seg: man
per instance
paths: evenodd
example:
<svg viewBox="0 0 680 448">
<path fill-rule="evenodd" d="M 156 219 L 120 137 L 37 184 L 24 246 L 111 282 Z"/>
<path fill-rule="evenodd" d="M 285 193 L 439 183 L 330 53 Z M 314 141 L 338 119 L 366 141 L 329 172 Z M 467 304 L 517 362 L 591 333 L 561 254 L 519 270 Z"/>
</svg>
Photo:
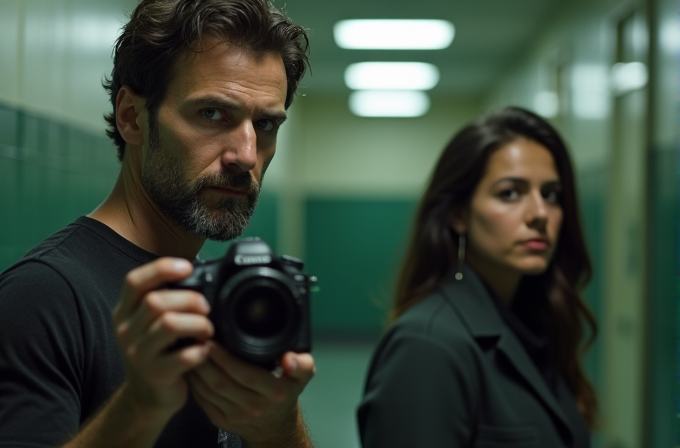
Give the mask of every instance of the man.
<svg viewBox="0 0 680 448">
<path fill-rule="evenodd" d="M 0 447 L 238 447 L 305 447 L 312 446 L 298 407 L 298 397 L 314 373 L 314 361 L 309 354 L 286 353 L 281 360 L 282 374 L 276 375 L 238 359 L 210 339 L 214 329 L 208 319 L 209 305 L 203 296 L 193 291 L 163 289 L 162 285 L 190 276 L 193 260 L 206 238 L 229 240 L 238 236 L 246 227 L 257 202 L 263 175 L 275 152 L 276 135 L 308 63 L 306 33 L 262 0 L 141 0 L 116 43 L 112 79 L 105 83 L 113 105 L 107 133 L 116 142 L 122 167 L 112 193 L 96 210 L 46 239 L 0 277 Z M 167 350 L 180 338 L 193 338 L 194 344 L 175 350 Z"/>
</svg>

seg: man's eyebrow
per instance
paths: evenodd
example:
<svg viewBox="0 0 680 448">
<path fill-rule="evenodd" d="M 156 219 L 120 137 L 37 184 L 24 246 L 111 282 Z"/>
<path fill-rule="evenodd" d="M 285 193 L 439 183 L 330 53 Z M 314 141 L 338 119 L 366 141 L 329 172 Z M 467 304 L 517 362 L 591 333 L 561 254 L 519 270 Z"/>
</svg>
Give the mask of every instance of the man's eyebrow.
<svg viewBox="0 0 680 448">
<path fill-rule="evenodd" d="M 286 112 L 275 110 L 268 110 L 266 109 L 261 112 L 261 116 L 265 119 L 269 119 L 281 124 L 287 119 L 287 116 Z"/>
<path fill-rule="evenodd" d="M 228 100 L 217 98 L 213 96 L 205 96 L 203 97 L 196 97 L 187 100 L 185 104 L 191 107 L 197 107 L 195 106 L 221 109 L 238 112 L 244 108 L 237 103 Z M 264 109 L 259 114 L 262 118 L 274 120 L 280 124 L 284 122 L 287 118 L 287 112 L 271 109 Z"/>
<path fill-rule="evenodd" d="M 186 105 L 191 106 L 211 107 L 228 110 L 237 111 L 242 109 L 242 106 L 234 102 L 214 97 L 215 96 L 204 96 L 200 97 L 196 97 L 188 99 L 185 103 Z"/>
</svg>

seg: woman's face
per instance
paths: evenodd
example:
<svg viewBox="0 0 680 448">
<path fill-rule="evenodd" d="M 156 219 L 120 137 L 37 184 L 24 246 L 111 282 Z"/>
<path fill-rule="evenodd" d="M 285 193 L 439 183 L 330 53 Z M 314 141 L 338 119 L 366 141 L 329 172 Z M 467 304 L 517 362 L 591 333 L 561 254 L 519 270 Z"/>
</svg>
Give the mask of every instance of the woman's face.
<svg viewBox="0 0 680 448">
<path fill-rule="evenodd" d="M 452 216 L 452 225 L 457 232 L 467 234 L 466 260 L 484 277 L 539 274 L 546 270 L 555 251 L 563 216 L 560 200 L 561 187 L 560 180 L 552 155 L 544 146 L 526 138 L 518 138 L 495 151 L 489 158 L 485 172 L 474 192 L 468 209 Z"/>
</svg>

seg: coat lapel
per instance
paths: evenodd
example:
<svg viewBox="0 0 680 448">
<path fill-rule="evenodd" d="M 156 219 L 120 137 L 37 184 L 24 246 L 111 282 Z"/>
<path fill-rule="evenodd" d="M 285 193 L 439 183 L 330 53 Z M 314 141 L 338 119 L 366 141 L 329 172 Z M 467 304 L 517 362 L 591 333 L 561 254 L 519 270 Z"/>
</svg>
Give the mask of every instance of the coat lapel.
<svg viewBox="0 0 680 448">
<path fill-rule="evenodd" d="M 555 396 L 549 389 L 544 379 L 518 339 L 502 318 L 482 282 L 472 270 L 466 267 L 463 272 L 464 278 L 460 281 L 452 280 L 444 284 L 441 289 L 449 303 L 458 313 L 472 335 L 479 343 L 483 342 L 488 347 L 489 341 L 495 342 L 497 348 L 507 359 L 517 372 L 525 381 L 527 388 L 531 389 L 539 398 L 543 404 L 564 426 L 571 433 L 569 422 L 565 416 Z"/>
</svg>

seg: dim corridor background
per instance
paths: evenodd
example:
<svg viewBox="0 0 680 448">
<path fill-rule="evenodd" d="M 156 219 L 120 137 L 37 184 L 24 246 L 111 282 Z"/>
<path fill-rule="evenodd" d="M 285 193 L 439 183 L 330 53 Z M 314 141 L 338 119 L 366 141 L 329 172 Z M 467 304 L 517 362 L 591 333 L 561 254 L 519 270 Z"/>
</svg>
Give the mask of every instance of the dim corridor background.
<svg viewBox="0 0 680 448">
<path fill-rule="evenodd" d="M 419 0 L 344 0 L 278 0 L 273 3 L 310 31 L 312 74 L 306 76 L 281 131 L 277 154 L 266 176 L 261 201 L 246 235 L 263 237 L 277 252 L 298 256 L 306 262 L 306 271 L 319 277 L 320 291 L 312 296 L 314 344 L 318 373 L 301 397 L 307 421 L 318 448 L 358 448 L 355 413 L 371 351 L 383 329 L 395 277 L 418 198 L 441 149 L 457 129 L 481 113 L 508 105 L 526 106 L 549 119 L 566 137 L 575 164 L 584 225 L 596 273 L 585 294 L 601 330 L 587 357 L 587 368 L 601 399 L 603 426 L 593 437 L 594 448 L 672 448 L 680 446 L 680 340 L 678 336 L 680 286 L 680 0 Z M 5 269 L 41 239 L 96 207 L 110 191 L 119 168 L 113 144 L 105 137 L 103 116 L 111 108 L 100 82 L 111 72 L 111 46 L 135 0 L 0 0 L 0 271 Z M 347 64 L 367 60 L 427 61 L 438 66 L 442 79 L 428 94 L 432 105 L 425 115 L 414 118 L 369 118 L 352 115 L 348 107 L 349 90 L 342 81 Z M 336 20 L 353 18 L 444 18 L 456 25 L 454 42 L 447 49 L 420 51 L 342 50 L 335 45 L 331 31 Z M 208 242 L 201 253 L 204 258 L 221 257 L 227 245 Z"/>
</svg>

